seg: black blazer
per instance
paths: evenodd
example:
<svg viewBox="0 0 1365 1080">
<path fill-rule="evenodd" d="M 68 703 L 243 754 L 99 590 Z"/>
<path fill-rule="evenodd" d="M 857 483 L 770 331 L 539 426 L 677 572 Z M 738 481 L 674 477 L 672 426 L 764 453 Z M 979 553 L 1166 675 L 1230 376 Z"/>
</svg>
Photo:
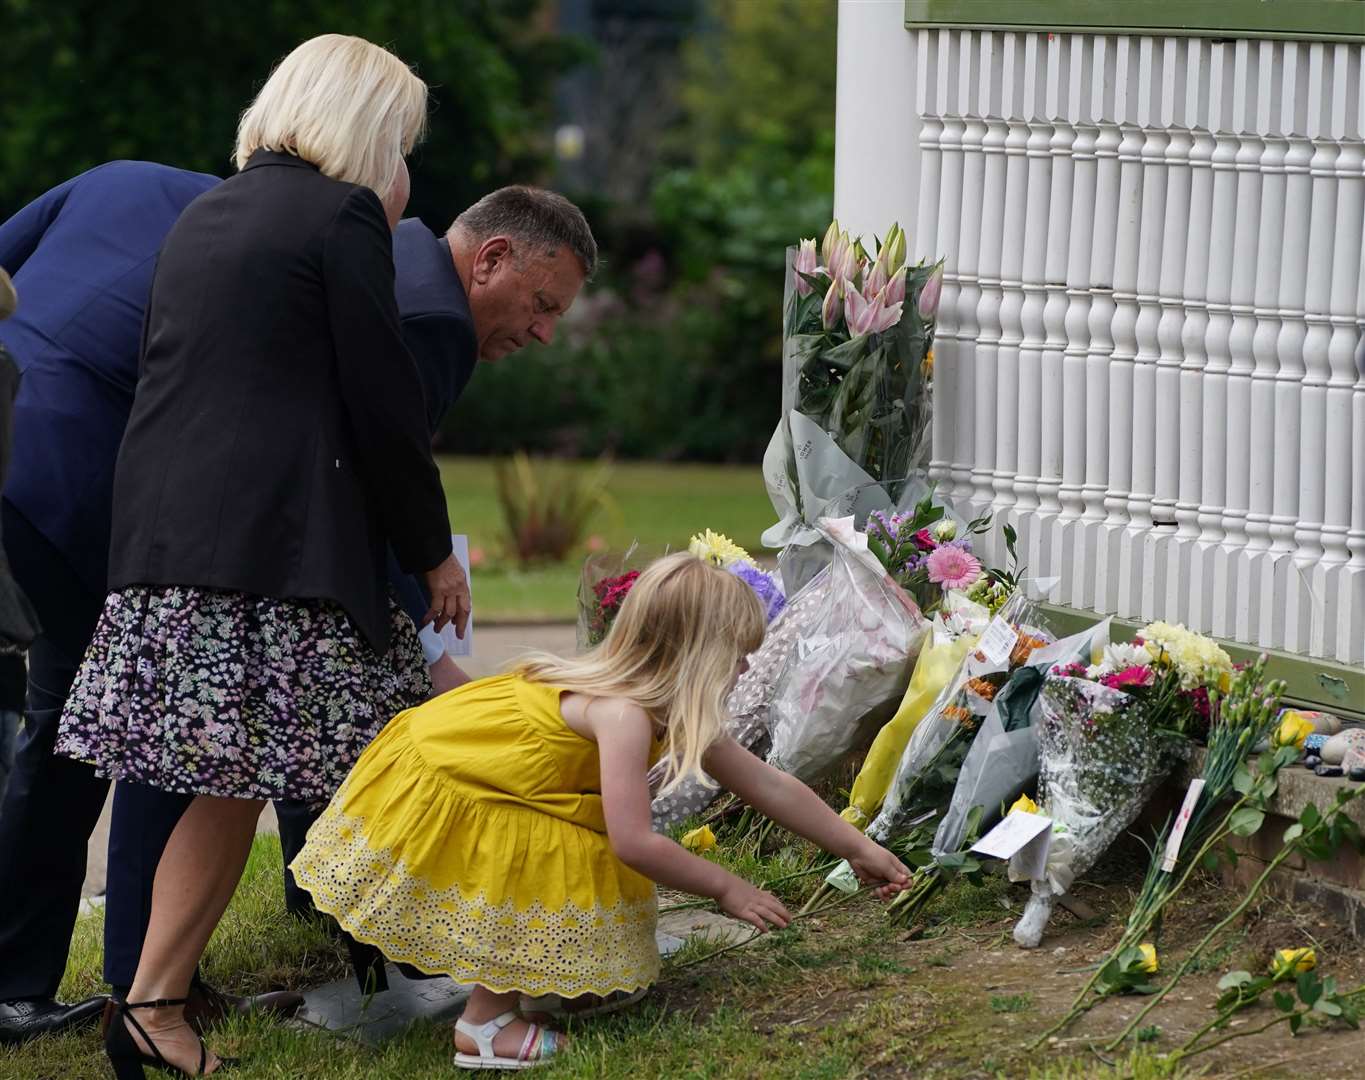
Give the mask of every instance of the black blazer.
<svg viewBox="0 0 1365 1080">
<path fill-rule="evenodd" d="M 326 598 L 340 603 L 377 652 L 388 647 L 385 542 L 408 573 L 432 569 L 451 553 L 446 504 L 430 448 L 421 383 L 400 331 L 394 288 L 392 239 L 380 202 L 369 188 L 336 181 L 292 155 L 258 150 L 239 174 L 193 200 L 172 229 L 161 251 L 147 309 L 136 397 L 116 466 L 109 588 L 135 585 L 193 585 L 282 598 Z"/>
</svg>

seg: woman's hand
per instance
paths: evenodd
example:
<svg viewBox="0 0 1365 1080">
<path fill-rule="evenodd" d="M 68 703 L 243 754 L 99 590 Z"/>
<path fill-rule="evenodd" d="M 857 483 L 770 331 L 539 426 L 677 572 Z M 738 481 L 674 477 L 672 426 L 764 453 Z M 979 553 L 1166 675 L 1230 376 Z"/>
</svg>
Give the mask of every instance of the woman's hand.
<svg viewBox="0 0 1365 1080">
<path fill-rule="evenodd" d="M 453 553 L 440 564 L 424 574 L 431 597 L 431 606 L 421 622 L 423 626 L 433 622 L 438 633 L 449 623 L 454 623 L 458 638 L 464 638 L 471 610 L 470 590 L 463 569 Z"/>
<path fill-rule="evenodd" d="M 864 885 L 883 883 L 876 891 L 880 899 L 887 900 L 909 885 L 911 874 L 904 864 L 889 851 L 864 836 L 861 847 L 848 861 L 855 874 Z"/>
<path fill-rule="evenodd" d="M 791 922 L 791 915 L 777 897 L 739 878 L 735 878 L 716 899 L 722 910 L 733 917 L 752 924 L 761 932 L 767 932 L 769 924 L 778 929 L 786 928 Z"/>
</svg>

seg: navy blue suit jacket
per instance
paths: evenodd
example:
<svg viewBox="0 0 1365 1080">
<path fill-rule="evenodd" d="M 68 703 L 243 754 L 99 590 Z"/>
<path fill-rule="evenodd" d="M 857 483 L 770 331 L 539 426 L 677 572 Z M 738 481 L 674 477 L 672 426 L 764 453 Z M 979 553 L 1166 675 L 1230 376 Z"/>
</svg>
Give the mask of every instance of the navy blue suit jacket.
<svg viewBox="0 0 1365 1080">
<path fill-rule="evenodd" d="M 114 469 L 137 382 L 141 329 L 158 251 L 182 210 L 220 178 L 144 162 L 118 161 L 99 166 L 49 191 L 0 226 L 0 263 L 14 279 L 21 305 L 0 332 L 23 373 L 14 410 L 13 456 L 3 495 L 67 560 L 84 585 L 98 596 L 106 592 Z M 477 357 L 477 344 L 467 302 L 444 240 L 413 219 L 402 222 L 394 237 L 396 292 L 405 340 L 419 367 L 432 431 L 467 383 Z M 406 610 L 419 619 L 427 606 L 419 581 L 401 574 L 390 556 L 391 577 Z"/>
</svg>

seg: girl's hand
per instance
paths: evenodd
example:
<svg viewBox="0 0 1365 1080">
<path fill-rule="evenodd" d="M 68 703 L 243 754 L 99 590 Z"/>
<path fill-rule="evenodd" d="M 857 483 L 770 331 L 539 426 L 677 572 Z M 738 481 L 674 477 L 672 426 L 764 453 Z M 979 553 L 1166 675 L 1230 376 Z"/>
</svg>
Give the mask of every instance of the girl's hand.
<svg viewBox="0 0 1365 1080">
<path fill-rule="evenodd" d="M 848 862 L 862 884 L 886 883 L 876 890 L 879 897 L 885 901 L 909 885 L 911 873 L 891 852 L 865 837 L 864 843 Z"/>
<path fill-rule="evenodd" d="M 779 929 L 787 928 L 791 921 L 791 915 L 780 901 L 772 894 L 756 887 L 737 877 L 717 898 L 717 902 L 723 911 L 733 917 L 752 924 L 761 932 L 767 932 L 769 924 Z"/>
</svg>

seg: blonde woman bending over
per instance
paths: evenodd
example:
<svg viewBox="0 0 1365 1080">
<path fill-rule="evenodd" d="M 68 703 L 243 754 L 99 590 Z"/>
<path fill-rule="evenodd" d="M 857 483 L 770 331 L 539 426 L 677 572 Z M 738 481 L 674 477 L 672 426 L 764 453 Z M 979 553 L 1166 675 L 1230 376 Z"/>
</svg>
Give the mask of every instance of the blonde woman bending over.
<svg viewBox="0 0 1365 1080">
<path fill-rule="evenodd" d="M 241 119 L 236 157 L 240 172 L 190 203 L 164 242 L 148 301 L 136 399 L 116 465 L 108 598 L 61 720 L 56 752 L 93 764 L 98 775 L 194 797 L 175 826 L 156 871 L 149 924 L 132 987 L 108 1028 L 106 1048 L 119 1080 L 140 1078 L 144 1063 L 198 1076 L 221 1067 L 184 1020 L 184 1005 L 195 967 L 238 882 L 264 800 L 283 798 L 324 805 L 389 717 L 425 699 L 431 689 L 414 625 L 391 600 L 383 574 L 389 548 L 407 573 L 425 573 L 437 628 L 468 617 L 468 590 L 451 550 L 445 499 L 430 448 L 422 386 L 402 338 L 394 289 L 391 230 L 408 198 L 406 156 L 426 126 L 427 88 L 395 55 L 358 38 L 328 35 L 305 42 L 281 62 Z"/>
<path fill-rule="evenodd" d="M 658 977 L 655 883 L 714 899 L 727 913 L 763 929 L 786 926 L 791 917 L 777 898 L 652 831 L 647 772 L 662 757 L 671 785 L 705 772 L 772 819 L 850 862 L 863 881 L 883 882 L 886 895 L 908 883 L 908 871 L 895 857 L 843 821 L 802 783 L 760 762 L 723 733 L 723 702 L 765 629 L 762 605 L 743 580 L 682 552 L 654 562 L 636 581 L 604 643 L 578 660 L 535 655 L 512 672 L 463 686 L 395 718 L 362 757 L 315 827 L 292 868 L 299 883 L 356 938 L 377 945 L 390 958 L 476 986 L 455 1031 L 455 1064 L 462 1068 L 526 1068 L 549 1060 L 564 1038 L 518 1016 L 518 996 L 635 995 Z"/>
</svg>

